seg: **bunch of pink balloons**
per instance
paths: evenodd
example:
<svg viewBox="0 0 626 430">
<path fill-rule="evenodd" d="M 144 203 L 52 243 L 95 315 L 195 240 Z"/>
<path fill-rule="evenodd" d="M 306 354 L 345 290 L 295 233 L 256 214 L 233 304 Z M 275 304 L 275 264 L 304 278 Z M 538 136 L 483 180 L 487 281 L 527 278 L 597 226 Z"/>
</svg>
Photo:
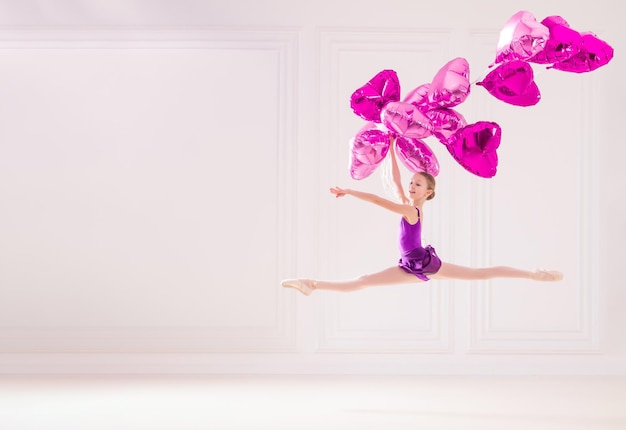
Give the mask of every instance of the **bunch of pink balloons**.
<svg viewBox="0 0 626 430">
<path fill-rule="evenodd" d="M 529 63 L 548 64 L 547 68 L 576 73 L 583 73 L 595 70 L 605 65 L 613 58 L 614 52 L 613 48 L 591 32 L 580 33 L 570 27 L 566 20 L 559 16 L 548 16 L 539 23 L 530 12 L 520 11 L 511 17 L 500 32 L 495 61 L 498 66 L 486 76 L 483 81 L 477 83 L 498 99 L 510 104 L 521 106 L 530 106 L 538 103 L 540 99 L 540 92 L 534 80 L 533 70 Z"/>
<path fill-rule="evenodd" d="M 479 176 L 490 177 L 495 175 L 497 167 L 497 157 L 496 150 L 500 142 L 501 131 L 497 124 L 483 121 L 468 125 L 464 117 L 453 108 L 466 100 L 470 93 L 469 64 L 465 59 L 459 57 L 450 61 L 439 70 L 431 83 L 423 84 L 412 90 L 400 102 L 400 86 L 397 75 L 393 70 L 383 70 L 352 94 L 351 105 L 354 112 L 368 122 L 351 140 L 351 162 L 350 173 L 353 179 L 362 179 L 369 176 L 383 160 L 389 151 L 391 138 L 396 138 L 397 156 L 411 172 L 425 171 L 437 177 L 439 171 L 439 163 L 432 150 L 422 139 L 432 135 L 445 145 L 455 160 L 467 170 Z"/>
<path fill-rule="evenodd" d="M 498 162 L 497 152 L 501 139 L 501 127 L 495 122 L 481 121 L 468 125 L 464 117 L 453 108 L 465 101 L 470 94 L 469 63 L 463 58 L 459 57 L 450 61 L 437 72 L 431 83 L 422 84 L 408 92 L 402 101 L 399 81 L 395 70 L 383 70 L 351 95 L 351 107 L 358 116 L 368 121 L 351 140 L 351 158 L 350 173 L 353 179 L 363 179 L 371 175 L 388 153 L 392 137 L 396 139 L 397 156 L 411 172 L 423 171 L 436 176 L 439 172 L 439 163 L 431 149 L 422 139 L 431 136 L 436 137 L 463 168 L 480 177 L 489 178 L 496 175 Z M 509 19 L 500 33 L 495 64 L 499 65 L 478 84 L 498 99 L 513 105 L 530 106 L 537 104 L 541 97 L 529 63 L 550 64 L 548 68 L 577 73 L 589 72 L 606 64 L 613 58 L 613 48 L 591 33 L 579 33 L 571 29 L 563 18 L 556 16 L 547 17 L 539 24 L 529 12 L 520 11 Z"/>
</svg>

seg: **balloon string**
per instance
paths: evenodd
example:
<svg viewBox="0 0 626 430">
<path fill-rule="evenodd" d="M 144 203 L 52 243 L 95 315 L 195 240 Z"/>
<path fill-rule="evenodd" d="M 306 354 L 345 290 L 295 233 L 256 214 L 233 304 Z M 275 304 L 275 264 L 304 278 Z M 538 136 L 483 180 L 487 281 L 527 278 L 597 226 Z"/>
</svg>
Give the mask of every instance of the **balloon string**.
<svg viewBox="0 0 626 430">
<path fill-rule="evenodd" d="M 480 76 L 470 83 L 470 87 L 472 85 L 474 85 L 479 81 L 485 78 L 487 74 L 491 71 L 493 65 L 491 66 L 489 66 L 483 70 L 483 72 L 479 75 Z"/>
<path fill-rule="evenodd" d="M 386 156 L 382 161 L 380 166 L 381 174 L 381 179 L 383 187 L 384 193 L 393 200 L 399 202 L 400 200 L 393 185 L 392 164 L 390 160 L 390 156 Z M 393 150 L 393 147 L 390 147 L 389 151 Z"/>
</svg>

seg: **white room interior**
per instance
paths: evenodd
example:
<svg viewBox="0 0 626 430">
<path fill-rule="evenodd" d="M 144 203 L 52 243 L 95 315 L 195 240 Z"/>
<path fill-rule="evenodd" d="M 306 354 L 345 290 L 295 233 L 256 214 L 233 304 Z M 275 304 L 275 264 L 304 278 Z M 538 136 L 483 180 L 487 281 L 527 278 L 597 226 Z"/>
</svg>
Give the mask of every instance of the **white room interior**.
<svg viewBox="0 0 626 430">
<path fill-rule="evenodd" d="M 474 2 L 359 1 L 137 0 L 0 0 L 0 357 L 0 400 L 0 418 L 15 428 L 81 428 L 104 401 L 111 406 L 102 428 L 172 428 L 183 413 L 188 428 L 254 428 L 236 402 L 268 404 L 258 415 L 277 428 L 380 428 L 385 423 L 401 428 L 428 423 L 434 428 L 513 428 L 626 429 L 626 295 L 620 273 L 626 235 L 621 127 L 625 111 L 624 63 L 621 54 L 626 35 L 612 0 L 590 2 L 478 0 Z M 442 260 L 470 266 L 500 265 L 560 269 L 566 277 L 559 283 L 532 283 L 521 280 L 445 281 L 377 288 L 348 294 L 317 292 L 308 298 L 280 287 L 281 278 L 301 277 L 346 279 L 396 264 L 397 216 L 350 199 L 336 200 L 327 192 L 333 184 L 383 194 L 382 168 L 360 182 L 349 176 L 349 140 L 365 122 L 350 110 L 350 94 L 382 69 L 397 71 L 403 94 L 427 81 L 450 59 L 463 56 L 470 64 L 471 82 L 485 76 L 494 60 L 499 33 L 509 16 L 526 9 L 539 19 L 559 14 L 576 30 L 593 32 L 616 49 L 613 61 L 596 71 L 579 74 L 534 67 L 542 101 L 531 107 L 508 106 L 474 84 L 467 101 L 457 107 L 468 121 L 494 121 L 503 128 L 497 175 L 487 180 L 465 171 L 435 138 L 425 139 L 440 161 L 436 198 L 426 204 L 424 239 L 435 246 Z M 132 400 L 147 394 L 157 404 L 178 404 L 180 409 L 160 409 L 161 423 L 145 421 L 144 405 Z M 294 390 L 310 405 L 319 400 L 316 415 L 292 398 Z M 277 403 L 290 405 L 291 415 L 271 409 Z M 124 421 L 124 405 L 138 406 L 128 413 L 135 426 Z M 203 410 L 200 398 L 223 407 Z M 82 409 L 73 409 L 76 398 L 85 400 Z"/>
</svg>

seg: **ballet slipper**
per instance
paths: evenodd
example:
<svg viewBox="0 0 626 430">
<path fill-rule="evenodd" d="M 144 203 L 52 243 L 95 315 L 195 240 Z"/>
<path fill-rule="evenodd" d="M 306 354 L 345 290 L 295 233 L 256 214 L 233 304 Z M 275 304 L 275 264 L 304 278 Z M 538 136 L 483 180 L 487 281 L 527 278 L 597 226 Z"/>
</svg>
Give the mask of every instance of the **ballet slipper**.
<svg viewBox="0 0 626 430">
<path fill-rule="evenodd" d="M 281 283 L 282 286 L 288 288 L 293 288 L 299 291 L 303 294 L 308 296 L 312 293 L 315 288 L 315 281 L 308 279 L 289 279 L 287 280 L 283 280 Z"/>
<path fill-rule="evenodd" d="M 559 281 L 563 279 L 563 275 L 561 272 L 552 270 L 537 270 L 531 274 L 531 279 L 538 281 Z"/>
</svg>

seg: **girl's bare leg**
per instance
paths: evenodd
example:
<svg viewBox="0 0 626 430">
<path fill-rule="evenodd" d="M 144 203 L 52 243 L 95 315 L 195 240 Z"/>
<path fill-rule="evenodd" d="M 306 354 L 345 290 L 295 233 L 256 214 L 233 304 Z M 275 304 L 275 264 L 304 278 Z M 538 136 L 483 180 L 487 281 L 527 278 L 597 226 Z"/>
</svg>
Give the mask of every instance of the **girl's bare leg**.
<svg viewBox="0 0 626 430">
<path fill-rule="evenodd" d="M 314 290 L 329 290 L 343 292 L 350 292 L 359 290 L 364 288 L 376 286 L 417 283 L 422 281 L 414 275 L 406 272 L 396 265 L 375 273 L 364 275 L 352 280 L 342 281 L 319 281 L 307 279 L 300 279 L 286 280 L 281 283 L 285 287 L 295 288 L 308 296 Z"/>
<path fill-rule="evenodd" d="M 329 290 L 343 292 L 349 292 L 375 286 L 416 283 L 422 281 L 414 275 L 406 272 L 397 265 L 372 274 L 364 275 L 352 280 L 344 281 L 317 281 L 309 279 L 293 279 L 281 281 L 284 287 L 294 288 L 306 295 L 310 295 L 315 290 Z M 496 278 L 519 278 L 540 281 L 559 281 L 564 277 L 560 272 L 540 270 L 532 271 L 523 270 L 506 266 L 500 266 L 480 268 L 472 268 L 443 262 L 437 274 L 429 275 L 429 279 L 447 279 L 480 280 Z"/>
<path fill-rule="evenodd" d="M 346 281 L 315 281 L 315 288 L 321 290 L 330 290 L 346 292 L 354 291 L 369 287 L 377 286 L 423 282 L 414 275 L 406 272 L 396 265 L 375 273 L 363 275 L 355 279 Z"/>
<path fill-rule="evenodd" d="M 561 280 L 563 276 L 560 272 L 554 271 L 547 271 L 543 270 L 529 271 L 506 266 L 500 266 L 480 268 L 473 268 L 442 262 L 441 267 L 437 273 L 429 276 L 432 279 L 452 279 L 475 280 L 480 280 L 496 278 L 519 278 L 530 279 L 540 281 L 556 281 Z"/>
</svg>

